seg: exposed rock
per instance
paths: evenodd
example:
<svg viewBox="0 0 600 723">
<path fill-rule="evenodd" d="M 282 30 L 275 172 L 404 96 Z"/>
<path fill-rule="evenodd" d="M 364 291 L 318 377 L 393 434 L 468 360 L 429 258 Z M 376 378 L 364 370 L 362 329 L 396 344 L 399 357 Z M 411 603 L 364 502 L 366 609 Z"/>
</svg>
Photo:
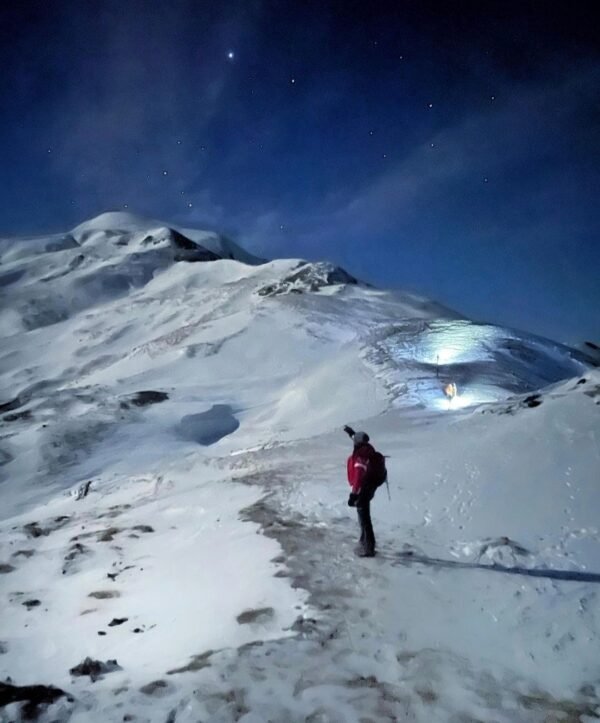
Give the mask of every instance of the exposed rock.
<svg viewBox="0 0 600 723">
<path fill-rule="evenodd" d="M 175 249 L 174 257 L 174 261 L 200 262 L 205 262 L 221 260 L 222 257 L 200 245 L 192 241 L 179 232 L 172 229 L 168 229 L 168 236 Z"/>
<path fill-rule="evenodd" d="M 128 620 L 129 619 L 125 617 L 123 618 L 113 618 L 111 622 L 107 626 L 112 627 L 117 626 L 122 624 Z"/>
<path fill-rule="evenodd" d="M 41 605 L 41 601 L 37 599 L 31 599 L 23 602 L 22 605 L 26 607 L 27 609 L 31 609 L 40 605 Z"/>
<path fill-rule="evenodd" d="M 115 659 L 104 662 L 98 660 L 94 660 L 90 657 L 86 657 L 82 662 L 69 670 L 70 674 L 74 676 L 89 676 L 92 682 L 94 682 L 105 674 L 122 669 Z"/>
<path fill-rule="evenodd" d="M 213 650 L 209 650 L 201 654 L 192 656 L 191 661 L 185 666 L 167 671 L 168 676 L 169 675 L 177 674 L 187 672 L 197 671 L 210 666 L 211 664 L 209 658 L 216 652 Z"/>
<path fill-rule="evenodd" d="M 0 574 L 6 574 L 11 572 L 17 569 L 13 566 L 7 563 L 0 563 Z"/>
<path fill-rule="evenodd" d="M 327 286 L 355 284 L 359 282 L 343 269 L 324 262 L 312 263 L 303 262 L 291 273 L 280 281 L 266 286 L 258 290 L 258 294 L 262 296 L 273 296 L 292 293 L 315 292 Z"/>
<path fill-rule="evenodd" d="M 113 541 L 115 535 L 121 532 L 121 528 L 111 527 L 104 530 L 99 531 L 97 534 L 97 538 L 98 542 L 106 542 Z"/>
<path fill-rule="evenodd" d="M 89 480 L 80 485 L 71 493 L 77 502 L 78 501 L 84 498 L 88 495 L 91 488 L 92 482 L 93 481 Z"/>
<path fill-rule="evenodd" d="M 144 533 L 153 533 L 154 529 L 149 525 L 137 525 L 131 528 L 131 529 Z"/>
<path fill-rule="evenodd" d="M 55 518 L 43 527 L 36 521 L 27 524 L 23 526 L 23 531 L 28 537 L 35 538 L 43 536 L 47 536 L 52 532 L 63 527 L 71 518 L 68 516 L 60 516 Z"/>
<path fill-rule="evenodd" d="M 120 407 L 123 409 L 129 409 L 131 405 L 138 407 L 142 407 L 162 402 L 168 400 L 169 396 L 166 392 L 151 390 L 142 390 L 132 395 L 128 395 L 124 400 L 120 402 Z"/>
<path fill-rule="evenodd" d="M 258 623 L 262 623 L 266 622 L 274 617 L 274 610 L 270 607 L 264 607 L 266 608 L 251 609 L 244 611 L 237 616 L 237 621 L 240 625 L 245 624 Z"/>
<path fill-rule="evenodd" d="M 65 564 L 63 565 L 62 574 L 66 574 L 76 569 L 77 567 L 77 563 L 81 557 L 88 556 L 92 554 L 89 548 L 82 544 L 77 542 L 70 547 L 68 552 L 65 556 L 64 560 Z"/>
<path fill-rule="evenodd" d="M 524 405 L 531 408 L 539 406 L 542 404 L 539 394 L 535 394 L 527 397 L 522 401 Z"/>
<path fill-rule="evenodd" d="M 55 252 L 75 248 L 77 248 L 79 245 L 75 239 L 71 234 L 66 234 L 64 237 L 57 241 L 52 241 L 47 244 L 45 248 L 46 252 Z"/>
<path fill-rule="evenodd" d="M 7 402 L 0 404 L 0 414 L 11 411 L 18 408 L 26 402 L 18 396 Z"/>
<path fill-rule="evenodd" d="M 21 549 L 23 550 L 18 550 L 13 553 L 12 556 L 16 558 L 19 557 L 29 558 L 33 556 L 36 552 L 32 549 Z"/>
<path fill-rule="evenodd" d="M 107 599 L 120 597 L 120 593 L 117 591 L 96 591 L 89 593 L 88 597 L 99 599 Z"/>
<path fill-rule="evenodd" d="M 18 686 L 8 683 L 0 682 L 0 708 L 16 702 L 26 702 L 22 709 L 22 718 L 26 720 L 35 718 L 39 711 L 39 707 L 48 705 L 53 703 L 59 698 L 67 695 L 64 691 L 53 686 L 38 685 Z"/>
<path fill-rule="evenodd" d="M 162 680 L 157 680 L 141 687 L 139 691 L 147 695 L 160 697 L 166 694 L 168 687 L 167 681 Z"/>
<path fill-rule="evenodd" d="M 12 422 L 24 420 L 30 420 L 33 416 L 31 410 L 26 410 L 24 411 L 10 414 L 6 414 L 2 419 L 3 421 L 8 422 Z"/>
</svg>

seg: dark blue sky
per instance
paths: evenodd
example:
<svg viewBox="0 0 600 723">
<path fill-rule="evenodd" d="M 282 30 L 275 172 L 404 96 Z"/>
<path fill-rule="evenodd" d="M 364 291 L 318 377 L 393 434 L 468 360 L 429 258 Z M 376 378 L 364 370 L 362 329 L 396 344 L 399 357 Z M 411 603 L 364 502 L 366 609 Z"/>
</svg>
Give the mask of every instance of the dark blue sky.
<svg viewBox="0 0 600 723">
<path fill-rule="evenodd" d="M 600 185 L 600 40 L 591 2 L 427 2 L 422 0 L 318 2 L 205 2 L 201 0 L 86 2 L 22 0 L 0 8 L 0 231 L 3 235 L 66 229 L 105 210 L 123 209 L 165 220 L 221 230 L 257 254 L 331 259 L 372 284 L 418 291 L 474 317 L 521 328 L 565 341 L 600 340 L 600 258 L 598 196 Z"/>
</svg>

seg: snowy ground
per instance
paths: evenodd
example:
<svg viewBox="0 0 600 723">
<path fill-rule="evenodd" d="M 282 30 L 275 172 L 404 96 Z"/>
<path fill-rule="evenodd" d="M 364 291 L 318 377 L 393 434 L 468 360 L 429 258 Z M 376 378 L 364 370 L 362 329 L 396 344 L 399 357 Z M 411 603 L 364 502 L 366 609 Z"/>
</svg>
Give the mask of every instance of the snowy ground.
<svg viewBox="0 0 600 723">
<path fill-rule="evenodd" d="M 187 238 L 228 260 L 190 263 L 171 258 L 184 244 L 163 226 L 119 214 L 101 217 L 66 236 L 32 241 L 28 252 L 10 247 L 2 256 L 0 318 L 5 335 L 0 356 L 0 677 L 17 685 L 55 685 L 67 694 L 31 713 L 47 721 L 297 721 L 326 722 L 409 721 L 588 722 L 600 718 L 600 490 L 598 486 L 600 375 L 583 357 L 552 342 L 466 320 L 424 299 L 370 289 L 323 265 L 299 266 L 296 260 L 262 264 L 217 237 L 183 230 Z M 346 422 L 366 429 L 389 460 L 391 500 L 381 487 L 372 508 L 380 555 L 370 561 L 354 557 L 358 533 L 354 510 L 348 508 L 344 464 L 350 442 L 339 430 Z M 68 672 L 88 657 L 110 665 L 94 680 Z M 29 710 L 15 702 L 0 708 L 0 721 L 17 720 Z M 449 379 L 459 385 L 459 398 L 450 404 L 441 389 Z M 69 493 L 90 479 L 90 494 L 79 500 Z"/>
</svg>

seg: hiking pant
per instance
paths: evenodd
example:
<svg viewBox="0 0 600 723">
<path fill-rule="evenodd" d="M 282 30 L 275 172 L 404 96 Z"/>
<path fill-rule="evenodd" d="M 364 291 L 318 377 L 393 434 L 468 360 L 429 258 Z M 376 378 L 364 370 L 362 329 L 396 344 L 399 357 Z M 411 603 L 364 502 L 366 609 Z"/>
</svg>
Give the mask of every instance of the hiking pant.
<svg viewBox="0 0 600 723">
<path fill-rule="evenodd" d="M 374 496 L 376 490 L 371 486 L 367 486 L 360 491 L 356 505 L 358 518 L 361 531 L 360 541 L 363 551 L 369 554 L 374 553 L 376 544 L 370 513 L 370 503 Z"/>
</svg>

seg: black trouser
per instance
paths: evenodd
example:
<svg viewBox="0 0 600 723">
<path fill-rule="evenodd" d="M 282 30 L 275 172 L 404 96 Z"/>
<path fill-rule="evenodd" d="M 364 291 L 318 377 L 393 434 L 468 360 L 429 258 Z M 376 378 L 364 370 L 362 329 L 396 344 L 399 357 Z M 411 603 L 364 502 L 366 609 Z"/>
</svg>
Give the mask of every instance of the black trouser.
<svg viewBox="0 0 600 723">
<path fill-rule="evenodd" d="M 356 503 L 358 518 L 361 531 L 360 541 L 363 551 L 369 554 L 374 553 L 376 544 L 370 513 L 370 503 L 374 496 L 376 489 L 367 484 L 360 492 Z"/>
</svg>

